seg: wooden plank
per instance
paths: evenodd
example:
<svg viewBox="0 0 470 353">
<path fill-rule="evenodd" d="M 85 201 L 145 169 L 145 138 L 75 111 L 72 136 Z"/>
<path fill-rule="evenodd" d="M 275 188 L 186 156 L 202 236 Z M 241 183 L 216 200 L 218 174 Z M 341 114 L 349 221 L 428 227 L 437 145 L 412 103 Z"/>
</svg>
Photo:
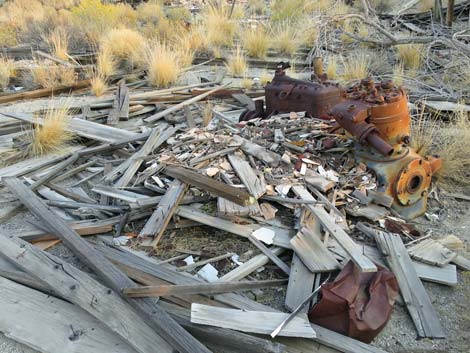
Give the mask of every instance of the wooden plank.
<svg viewBox="0 0 470 353">
<path fill-rule="evenodd" d="M 200 304 L 193 304 L 191 308 L 191 322 L 199 324 L 233 329 L 238 331 L 269 335 L 289 314 L 269 312 L 247 311 L 209 306 Z M 288 323 L 279 334 L 281 336 L 295 337 L 316 338 L 315 332 L 310 325 L 306 315 L 299 314 Z"/>
<path fill-rule="evenodd" d="M 103 280 L 103 282 L 119 294 L 122 288 L 137 286 L 134 282 L 82 238 L 62 220 L 56 217 L 38 197 L 22 183 L 17 178 L 5 178 L 4 182 L 7 186 L 30 210 L 35 215 L 83 261 Z M 150 324 L 156 332 L 163 335 L 165 340 L 182 353 L 205 352 L 209 352 L 205 347 L 191 336 L 173 320 L 150 299 L 129 299 L 129 303 L 138 311 L 144 321 Z"/>
<path fill-rule="evenodd" d="M 312 292 L 315 279 L 315 274 L 308 269 L 297 255 L 294 252 L 291 264 L 291 268 L 285 301 L 285 305 L 290 311 L 294 311 L 305 299 Z M 306 312 L 309 310 L 309 306 L 305 305 L 300 312 Z"/>
<path fill-rule="evenodd" d="M 408 248 L 408 254 L 415 260 L 432 265 L 437 266 L 443 266 L 447 264 L 453 260 L 458 254 L 453 251 L 446 248 L 441 244 L 435 240 L 429 238 L 417 243 Z"/>
<path fill-rule="evenodd" d="M 235 143 L 240 144 L 240 148 L 246 153 L 262 161 L 266 164 L 273 167 L 277 167 L 281 160 L 281 156 L 276 153 L 272 152 L 261 146 L 251 142 L 237 135 L 233 135 L 233 139 Z"/>
<path fill-rule="evenodd" d="M 116 125 L 120 119 L 129 120 L 129 90 L 124 80 L 121 80 L 117 88 L 111 111 L 110 112 L 107 119 L 107 125 Z"/>
<path fill-rule="evenodd" d="M 439 318 L 433 307 L 428 295 L 414 268 L 411 260 L 402 241 L 398 235 L 377 231 L 375 235 L 377 243 L 387 262 L 396 277 L 403 297 L 408 310 L 420 337 L 439 338 L 444 338 L 445 334 L 440 324 Z"/>
<path fill-rule="evenodd" d="M 270 260 L 265 254 L 260 254 L 255 256 L 221 277 L 220 277 L 218 281 L 235 281 L 240 280 L 244 278 L 261 267 L 267 264 Z M 278 256 L 284 251 L 284 248 L 278 247 L 273 247 L 269 249 L 272 253 Z"/>
<path fill-rule="evenodd" d="M 0 277 L 0 308 L 2 315 L 0 315 L 0 329 L 6 336 L 24 344 L 38 351 L 52 353 L 99 353 L 108 352 L 111 347 L 114 353 L 126 353 L 137 352 L 122 339 L 108 330 L 106 326 L 95 318 L 71 303 L 55 298 L 9 280 Z"/>
<path fill-rule="evenodd" d="M 434 266 L 429 265 L 421 262 L 413 261 L 413 265 L 416 272 L 420 279 L 425 281 L 437 283 L 450 286 L 454 286 L 458 284 L 456 265 L 448 264 L 442 267 Z"/>
<path fill-rule="evenodd" d="M 254 204 L 246 206 L 241 206 L 237 204 L 225 199 L 221 197 L 217 197 L 217 215 L 223 217 L 228 218 L 240 216 L 259 216 L 261 212 L 260 206 L 257 201 Z"/>
<path fill-rule="evenodd" d="M 179 206 L 175 213 L 184 218 L 190 219 L 197 222 L 247 238 L 256 230 L 263 227 L 256 225 L 243 225 L 234 223 L 226 220 L 211 216 L 188 206 Z M 273 245 L 279 246 L 291 249 L 289 232 L 286 231 L 280 228 L 272 227 L 264 227 L 275 231 L 275 235 L 273 239 Z"/>
<path fill-rule="evenodd" d="M 181 295 L 196 294 L 212 294 L 225 293 L 235 291 L 247 291 L 255 289 L 272 287 L 274 286 L 278 287 L 286 283 L 287 281 L 283 279 L 279 280 L 250 281 L 236 282 L 218 282 L 190 285 L 172 285 L 148 286 L 133 288 L 124 288 L 123 291 L 124 295 L 131 297 L 150 297 L 169 296 L 177 294 Z"/>
<path fill-rule="evenodd" d="M 246 206 L 254 203 L 256 199 L 251 196 L 245 191 L 241 189 L 221 182 L 191 170 L 185 168 L 173 166 L 168 166 L 164 168 L 164 173 L 177 179 L 183 182 L 209 192 L 214 195 L 219 196 L 241 205 Z"/>
<path fill-rule="evenodd" d="M 148 237 L 150 236 L 154 238 L 149 245 L 155 249 L 161 239 L 166 228 L 180 202 L 188 188 L 187 185 L 175 180 L 170 184 L 168 189 L 151 216 L 146 223 L 144 227 L 139 234 L 139 237 Z"/>
<path fill-rule="evenodd" d="M 314 273 L 321 272 L 328 272 L 340 269 L 340 265 L 322 242 L 317 234 L 305 227 L 304 227 L 290 241 L 293 249 L 310 271 Z"/>
<path fill-rule="evenodd" d="M 257 337 L 237 331 L 220 328 L 199 325 L 190 323 L 190 310 L 173 305 L 162 301 L 161 305 L 170 313 L 174 316 L 176 320 L 193 334 L 218 352 L 222 352 L 257 353 L 281 353 L 286 352 L 286 346 L 270 340 Z"/>
<path fill-rule="evenodd" d="M 115 292 L 105 287 L 85 273 L 79 270 L 60 259 L 37 248 L 19 239 L 3 235 L 0 253 L 22 269 L 43 282 L 67 300 L 77 305 L 104 324 L 112 331 L 123 339 L 137 351 L 149 353 L 154 352 L 156 347 L 164 352 L 172 352 L 171 347 L 147 325 L 131 307 Z"/>
<path fill-rule="evenodd" d="M 142 134 L 130 132 L 126 130 L 120 129 L 86 120 L 75 118 L 71 118 L 66 126 L 66 130 L 76 135 L 99 141 L 115 143 L 128 139 L 140 138 Z M 1 114 L 34 124 L 38 124 L 42 125 L 44 122 L 44 118 L 34 118 L 31 114 L 21 113 L 3 113 Z"/>
<path fill-rule="evenodd" d="M 228 159 L 234 170 L 251 195 L 257 199 L 266 193 L 266 184 L 263 178 L 260 179 L 253 170 L 248 162 L 237 155 L 232 154 L 228 155 Z"/>
<path fill-rule="evenodd" d="M 65 93 L 84 88 L 88 87 L 90 84 L 90 79 L 80 81 L 76 82 L 71 85 L 64 86 L 64 85 L 54 87 L 50 88 L 44 88 L 36 90 L 25 92 L 9 94 L 0 96 L 0 104 L 2 104 L 19 100 L 30 99 L 42 97 L 50 96 L 54 94 Z"/>
<path fill-rule="evenodd" d="M 371 260 L 364 256 L 359 245 L 355 243 L 343 229 L 335 223 L 334 218 L 327 213 L 322 207 L 317 207 L 311 204 L 304 205 L 318 220 L 321 224 L 333 237 L 363 272 L 376 272 L 377 268 Z M 291 188 L 301 199 L 310 200 L 315 200 L 307 190 L 303 186 L 295 185 Z"/>
</svg>

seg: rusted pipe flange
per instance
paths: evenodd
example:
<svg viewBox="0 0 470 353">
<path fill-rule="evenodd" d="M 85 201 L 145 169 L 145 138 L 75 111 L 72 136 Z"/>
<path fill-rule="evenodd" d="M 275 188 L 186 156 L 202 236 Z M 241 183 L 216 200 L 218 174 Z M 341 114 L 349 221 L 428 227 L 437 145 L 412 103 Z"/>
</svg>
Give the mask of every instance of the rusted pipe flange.
<svg viewBox="0 0 470 353">
<path fill-rule="evenodd" d="M 432 177 L 432 169 L 430 163 L 422 159 L 414 159 L 405 166 L 398 175 L 395 185 L 395 192 L 397 200 L 399 201 L 401 205 L 406 206 L 414 204 L 427 194 L 427 191 L 430 185 Z"/>
</svg>

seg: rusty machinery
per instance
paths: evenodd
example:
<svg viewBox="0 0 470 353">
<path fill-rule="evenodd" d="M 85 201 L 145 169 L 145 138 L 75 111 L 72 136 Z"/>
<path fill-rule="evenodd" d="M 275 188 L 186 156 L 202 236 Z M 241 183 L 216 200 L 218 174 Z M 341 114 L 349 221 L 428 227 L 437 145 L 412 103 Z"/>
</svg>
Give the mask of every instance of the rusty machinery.
<svg viewBox="0 0 470 353">
<path fill-rule="evenodd" d="M 341 90 L 337 84 L 319 80 L 317 81 L 308 81 L 292 78 L 286 75 L 285 70 L 291 66 L 287 63 L 282 62 L 278 64 L 273 80 L 265 86 L 265 97 L 266 107 L 265 109 L 263 100 L 255 100 L 255 110 L 246 112 L 240 117 L 240 121 L 244 121 L 259 117 L 266 118 L 273 114 L 305 111 L 308 116 L 316 118 L 330 119 L 329 112 L 332 107 L 341 101 L 342 97 Z"/>
<path fill-rule="evenodd" d="M 278 69 L 272 82 L 266 86 L 266 110 L 262 109 L 262 100 L 257 106 L 257 112 L 251 112 L 251 117 L 266 117 L 276 112 L 305 111 L 310 117 L 335 119 L 339 126 L 355 139 L 355 157 L 357 162 L 363 162 L 376 174 L 379 192 L 392 196 L 394 200 L 392 207 L 405 218 L 412 219 L 424 213 L 426 209 L 427 198 L 432 176 L 441 166 L 441 159 L 433 156 L 421 156 L 410 147 L 410 137 L 411 121 L 406 96 L 402 88 L 396 86 L 390 81 L 377 83 L 370 79 L 366 79 L 345 89 L 324 81 L 314 82 L 291 79 L 285 75 L 284 66 Z M 250 115 L 245 114 L 245 120 Z"/>
</svg>

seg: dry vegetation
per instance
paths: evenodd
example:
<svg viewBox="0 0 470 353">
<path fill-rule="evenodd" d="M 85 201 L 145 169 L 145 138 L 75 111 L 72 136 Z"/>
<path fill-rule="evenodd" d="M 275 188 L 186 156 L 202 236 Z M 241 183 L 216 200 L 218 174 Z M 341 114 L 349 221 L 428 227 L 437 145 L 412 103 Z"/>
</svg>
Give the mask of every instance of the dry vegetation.
<svg viewBox="0 0 470 353">
<path fill-rule="evenodd" d="M 69 121 L 68 112 L 68 107 L 66 106 L 58 109 L 53 108 L 48 109 L 43 119 L 43 124 L 36 124 L 29 137 L 30 142 L 29 153 L 30 155 L 37 156 L 54 152 L 61 152 L 69 145 L 73 138 L 73 135 L 66 129 Z"/>
<path fill-rule="evenodd" d="M 181 72 L 181 66 L 178 57 L 177 52 L 169 45 L 157 42 L 147 49 L 146 57 L 148 76 L 148 80 L 151 85 L 157 87 L 167 87 L 176 82 Z"/>
<path fill-rule="evenodd" d="M 15 73 L 15 65 L 14 61 L 5 57 L 1 56 L 0 57 L 0 89 L 4 89 L 9 85 L 10 79 Z"/>
<path fill-rule="evenodd" d="M 347 57 L 342 59 L 343 65 L 343 71 L 342 78 L 344 81 L 348 81 L 362 79 L 368 76 L 370 72 L 371 60 L 370 56 L 364 52 L 355 52 Z"/>
<path fill-rule="evenodd" d="M 265 58 L 269 48 L 270 39 L 265 28 L 260 26 L 260 27 L 249 29 L 242 34 L 243 45 L 248 55 L 248 56 L 261 59 Z"/>
<path fill-rule="evenodd" d="M 247 70 L 248 67 L 245 56 L 240 46 L 237 46 L 236 50 L 235 51 L 228 60 L 227 65 L 226 63 L 229 73 L 234 76 L 243 76 Z"/>
<path fill-rule="evenodd" d="M 437 142 L 432 150 L 443 159 L 443 167 L 439 172 L 438 179 L 442 186 L 450 189 L 470 186 L 470 120 L 469 113 L 464 111 L 460 111 L 453 115 L 449 124 L 439 126 L 439 129 L 435 129 L 435 134 Z"/>
</svg>

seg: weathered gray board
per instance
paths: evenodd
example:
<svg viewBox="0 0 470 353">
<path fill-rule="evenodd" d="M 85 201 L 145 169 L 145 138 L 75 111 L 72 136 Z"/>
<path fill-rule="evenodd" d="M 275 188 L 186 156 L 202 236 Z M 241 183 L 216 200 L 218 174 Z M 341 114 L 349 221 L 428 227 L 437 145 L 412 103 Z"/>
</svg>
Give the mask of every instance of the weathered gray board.
<svg viewBox="0 0 470 353">
<path fill-rule="evenodd" d="M 422 283 L 414 269 L 412 262 L 404 245 L 399 235 L 382 232 L 376 232 L 376 241 L 390 268 L 396 276 L 400 289 L 408 310 L 420 337 L 439 338 L 444 338 L 445 334 L 440 324 L 439 318 Z"/>
<path fill-rule="evenodd" d="M 234 170 L 251 195 L 257 199 L 261 197 L 266 191 L 266 184 L 263 179 L 258 177 L 247 161 L 239 156 L 234 154 L 228 155 L 228 159 Z"/>
<path fill-rule="evenodd" d="M 315 233 L 305 227 L 300 230 L 296 236 L 290 240 L 293 249 L 310 271 L 315 273 L 320 272 L 326 272 L 333 271 L 340 268 L 340 265 Z"/>
<path fill-rule="evenodd" d="M 305 299 L 313 290 L 313 287 L 316 275 L 307 268 L 295 252 L 292 259 L 291 267 L 287 291 L 285 301 L 285 305 L 290 311 L 294 311 Z M 309 310 L 309 305 L 305 305 L 300 312 L 305 312 Z"/>
<path fill-rule="evenodd" d="M 234 309 L 215 307 L 194 303 L 191 307 L 191 322 L 199 324 L 232 329 L 239 331 L 263 334 L 269 334 L 290 314 L 271 312 L 247 311 Z M 295 337 L 316 338 L 315 332 L 310 325 L 308 318 L 305 314 L 299 314 L 288 323 L 279 334 L 281 336 Z"/>
<path fill-rule="evenodd" d="M 112 333 L 105 325 L 77 306 L 0 277 L 0 329 L 6 336 L 31 347 L 36 350 L 46 353 L 112 353 L 131 353 L 136 351 L 128 345 L 118 336 Z"/>
</svg>

